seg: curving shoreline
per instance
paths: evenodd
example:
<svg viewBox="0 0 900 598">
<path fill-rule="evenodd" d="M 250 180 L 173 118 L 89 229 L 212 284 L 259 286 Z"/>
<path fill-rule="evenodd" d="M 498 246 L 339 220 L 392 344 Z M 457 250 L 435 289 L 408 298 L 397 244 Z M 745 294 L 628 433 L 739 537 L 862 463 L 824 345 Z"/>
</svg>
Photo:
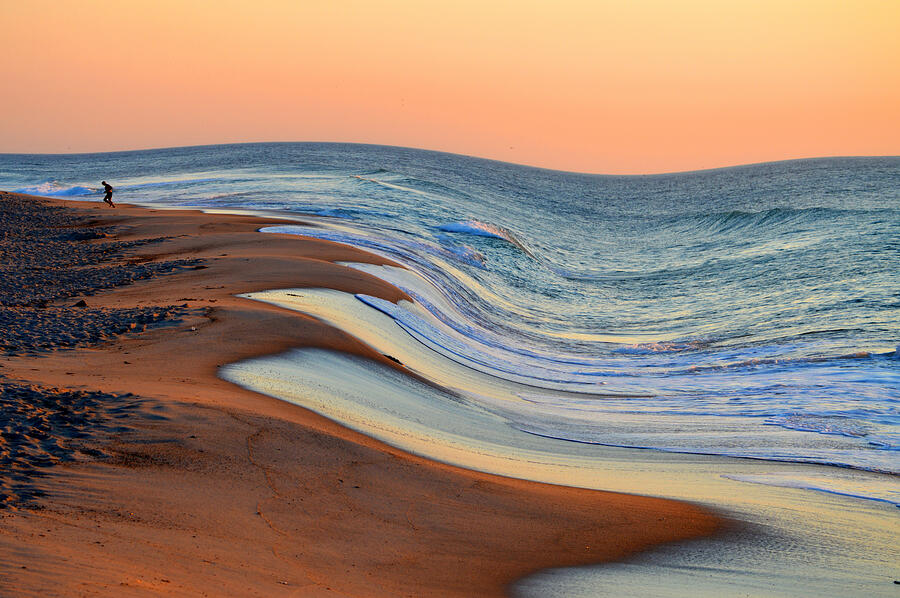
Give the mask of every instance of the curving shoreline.
<svg viewBox="0 0 900 598">
<path fill-rule="evenodd" d="M 500 596 L 513 581 L 541 569 L 618 560 L 658 544 L 710 535 L 726 523 L 702 508 L 676 501 L 547 485 L 468 471 L 410 455 L 295 406 L 232 385 L 215 375 L 219 366 L 300 346 L 328 348 L 372 359 L 403 372 L 405 368 L 346 333 L 283 308 L 239 298 L 236 294 L 277 288 L 325 287 L 397 301 L 405 294 L 377 278 L 333 262 L 387 263 L 382 258 L 339 244 L 287 235 L 257 234 L 259 227 L 282 220 L 121 206 L 114 210 L 91 203 L 13 196 L 86 215 L 85 227 L 112 226 L 116 241 L 166 238 L 129 249 L 118 263 L 150 264 L 178 259 L 199 260 L 203 268 L 179 271 L 87 296 L 88 305 L 99 310 L 134 309 L 144 305 L 186 305 L 182 322 L 72 350 L 2 358 L 3 378 L 51 388 L 82 388 L 105 393 L 133 393 L 141 399 L 117 427 L 80 440 L 99 452 L 53 466 L 33 483 L 44 494 L 36 503 L 0 511 L 0 586 L 13 595 L 64 595 L 88 590 L 102 594 L 129 595 L 152 590 L 174 594 L 265 595 L 440 596 Z M 78 295 L 57 300 L 69 305 L 82 296 Z"/>
</svg>

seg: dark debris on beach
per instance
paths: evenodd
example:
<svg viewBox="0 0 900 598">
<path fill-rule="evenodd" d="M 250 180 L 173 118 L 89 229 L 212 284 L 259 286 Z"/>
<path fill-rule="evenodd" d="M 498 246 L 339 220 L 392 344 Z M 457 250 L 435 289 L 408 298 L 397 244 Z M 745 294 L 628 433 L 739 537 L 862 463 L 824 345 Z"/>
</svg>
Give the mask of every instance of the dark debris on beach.
<svg viewBox="0 0 900 598">
<path fill-rule="evenodd" d="M 158 238 L 119 242 L 115 237 L 116 229 L 80 212 L 53 206 L 36 199 L 0 192 L 0 355 L 13 356 L 95 345 L 124 334 L 140 332 L 151 326 L 173 323 L 202 311 L 174 305 L 131 308 L 92 307 L 83 299 L 76 301 L 72 298 L 90 296 L 100 291 L 200 266 L 201 260 L 176 260 L 156 262 L 130 255 L 132 249 L 163 240 Z M 120 418 L 128 417 L 144 400 L 129 394 L 120 395 L 84 390 L 59 389 L 11 381 L 0 375 L 0 509 L 12 507 L 34 507 L 42 492 L 37 480 L 45 475 L 49 466 L 76 459 L 105 458 L 100 440 L 106 435 L 123 431 Z"/>
<path fill-rule="evenodd" d="M 162 240 L 158 238 L 119 242 L 114 236 L 115 229 L 76 212 L 15 195 L 0 193 L 0 354 L 14 355 L 94 345 L 125 333 L 139 332 L 154 324 L 176 322 L 193 311 L 181 306 L 162 306 L 135 308 L 108 308 L 98 309 L 58 305 L 60 301 L 77 296 L 90 296 L 96 292 L 199 266 L 200 260 L 176 260 L 157 262 L 144 262 L 128 258 L 128 250 Z"/>
<path fill-rule="evenodd" d="M 60 389 L 4 381 L 0 381 L 0 486 L 0 508 L 36 506 L 33 501 L 44 495 L 36 481 L 45 474 L 45 468 L 64 462 L 80 459 L 93 459 L 106 457 L 96 442 L 98 435 L 121 432 L 116 418 L 125 417 L 140 405 L 140 400 L 132 394 L 117 395 L 93 391 Z"/>
<path fill-rule="evenodd" d="M 95 345 L 110 340 L 122 334 L 142 332 L 154 324 L 177 322 L 185 315 L 186 309 L 170 306 L 161 308 L 151 307 L 125 309 L 43 308 L 45 309 L 0 307 L 0 329 L 2 336 L 0 343 L 0 353 L 12 356 L 22 354 Z"/>
</svg>

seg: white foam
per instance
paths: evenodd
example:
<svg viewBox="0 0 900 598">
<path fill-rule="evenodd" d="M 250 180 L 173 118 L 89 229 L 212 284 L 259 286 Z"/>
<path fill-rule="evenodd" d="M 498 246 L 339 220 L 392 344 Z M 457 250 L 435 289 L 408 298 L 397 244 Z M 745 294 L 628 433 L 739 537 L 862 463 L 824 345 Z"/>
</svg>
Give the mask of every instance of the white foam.
<svg viewBox="0 0 900 598">
<path fill-rule="evenodd" d="M 98 193 L 97 189 L 76 185 L 65 185 L 57 181 L 47 181 L 34 186 L 25 187 L 13 190 L 13 192 L 25 194 L 45 196 L 54 196 L 63 197 L 89 195 Z"/>
</svg>

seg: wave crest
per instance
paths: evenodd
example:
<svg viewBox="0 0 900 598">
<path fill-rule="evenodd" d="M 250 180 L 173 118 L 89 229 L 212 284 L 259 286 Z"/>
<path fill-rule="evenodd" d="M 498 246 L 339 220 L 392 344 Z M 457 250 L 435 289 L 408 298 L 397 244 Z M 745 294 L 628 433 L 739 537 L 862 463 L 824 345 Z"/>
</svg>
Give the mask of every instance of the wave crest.
<svg viewBox="0 0 900 598">
<path fill-rule="evenodd" d="M 73 186 L 66 185 L 56 180 L 50 180 L 35 185 L 12 190 L 16 193 L 45 196 L 52 196 L 65 197 L 89 195 L 99 193 L 98 189 L 75 185 Z"/>
<path fill-rule="evenodd" d="M 757 228 L 770 228 L 774 226 L 795 225 L 807 223 L 822 219 L 828 219 L 852 212 L 853 211 L 828 208 L 814 207 L 801 209 L 777 208 L 756 212 L 735 210 L 691 217 L 695 224 L 710 232 L 721 233 L 727 233 Z"/>
<path fill-rule="evenodd" d="M 465 221 L 443 224 L 438 226 L 437 229 L 445 232 L 468 234 L 478 236 L 501 239 L 522 250 L 525 254 L 534 259 L 541 261 L 538 257 L 517 235 L 507 228 L 473 219 Z"/>
</svg>

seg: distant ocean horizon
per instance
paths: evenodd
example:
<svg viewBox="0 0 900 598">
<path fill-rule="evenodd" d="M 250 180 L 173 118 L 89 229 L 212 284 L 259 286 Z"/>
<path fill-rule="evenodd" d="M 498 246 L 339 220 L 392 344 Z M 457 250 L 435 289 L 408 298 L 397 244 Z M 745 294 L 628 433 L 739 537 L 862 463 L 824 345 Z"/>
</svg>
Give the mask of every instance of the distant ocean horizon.
<svg viewBox="0 0 900 598">
<path fill-rule="evenodd" d="M 559 167 L 553 165 L 505 160 L 499 157 L 469 153 L 456 152 L 448 149 L 373 143 L 336 141 L 242 141 L 222 143 L 200 143 L 187 145 L 157 146 L 117 149 L 65 151 L 28 151 L 24 152 L 0 151 L 0 156 L 15 157 L 81 157 L 149 152 L 195 150 L 218 148 L 267 145 L 272 146 L 282 145 L 287 146 L 347 146 L 388 150 L 413 151 L 478 160 L 513 166 L 577 175 L 598 176 L 626 176 L 631 177 L 654 176 L 699 173 L 741 167 L 750 167 L 792 162 L 818 160 L 863 159 L 900 159 L 900 154 L 838 154 L 780 157 L 752 160 L 744 162 L 729 162 L 691 167 L 655 170 L 619 172 L 603 169 L 596 171 Z"/>
<path fill-rule="evenodd" d="M 0 154 L 0 188 L 23 193 L 100 202 L 100 179 L 116 187 L 114 201 L 144 205 L 291 214 L 304 222 L 266 229 L 342 242 L 383 255 L 407 267 L 412 276 L 387 269 L 372 271 L 413 296 L 416 309 L 363 296 L 356 299 L 386 316 L 424 347 L 465 368 L 533 389 L 502 405 L 470 395 L 466 400 L 500 417 L 521 433 L 575 443 L 827 465 L 897 475 L 900 465 L 900 157 L 854 157 L 802 159 L 653 175 L 596 175 L 557 171 L 439 152 L 387 146 L 328 143 L 260 143 L 87 154 Z M 900 504 L 900 496 L 881 494 L 866 497 Z"/>
</svg>

